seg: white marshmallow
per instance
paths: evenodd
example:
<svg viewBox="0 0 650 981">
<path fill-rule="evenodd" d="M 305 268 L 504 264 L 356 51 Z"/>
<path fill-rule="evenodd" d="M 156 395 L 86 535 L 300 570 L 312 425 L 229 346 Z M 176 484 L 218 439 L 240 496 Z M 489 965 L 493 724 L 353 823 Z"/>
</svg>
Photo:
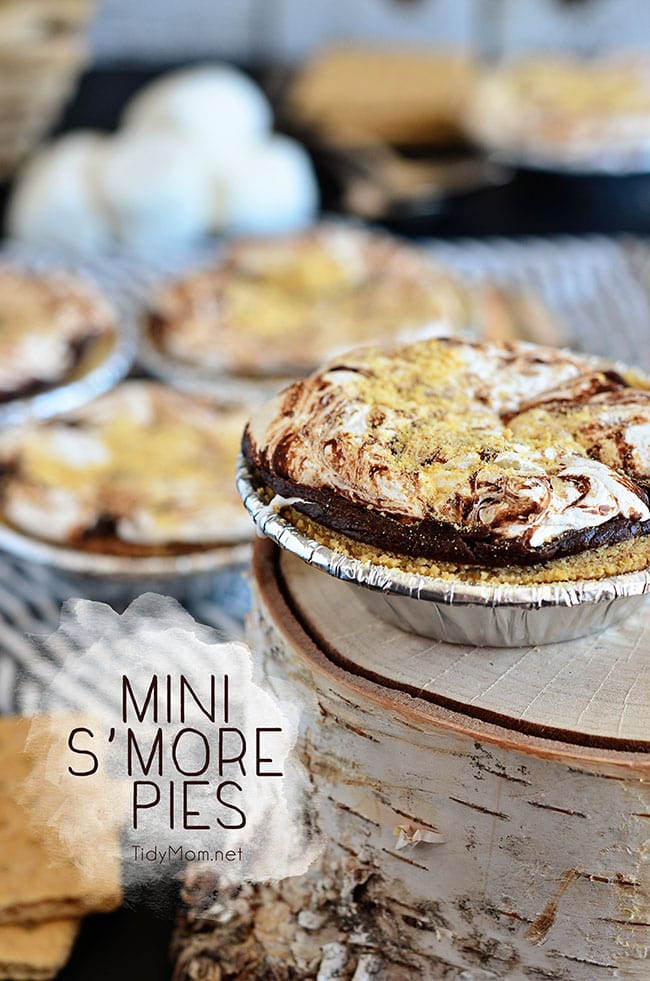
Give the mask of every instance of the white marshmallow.
<svg viewBox="0 0 650 981">
<path fill-rule="evenodd" d="M 146 256 L 180 249 L 195 242 L 210 230 L 266 234 L 294 230 L 313 222 L 318 206 L 318 190 L 311 162 L 301 145 L 287 137 L 271 136 L 272 108 L 259 88 L 245 74 L 225 65 L 210 65 L 169 74 L 145 87 L 131 102 L 124 115 L 125 128 L 112 137 L 83 131 L 64 137 L 37 155 L 19 180 L 9 210 L 9 232 L 33 244 L 72 246 L 82 251 L 103 251 L 116 246 Z"/>
<path fill-rule="evenodd" d="M 308 226 L 314 221 L 319 203 L 318 185 L 309 156 L 299 142 L 284 136 L 274 136 L 241 155 L 237 167 L 225 178 L 216 178 L 214 199 L 222 205 L 224 226 L 228 232 L 240 234 L 271 234 L 289 232 Z"/>
<path fill-rule="evenodd" d="M 98 174 L 98 186 L 118 244 L 128 250 L 145 256 L 182 248 L 198 240 L 209 230 L 210 188 L 206 167 L 193 145 L 170 131 L 134 131 L 119 132 L 108 144 Z"/>
<path fill-rule="evenodd" d="M 8 211 L 8 230 L 11 235 L 37 246 L 63 246 L 85 251 L 96 251 L 106 249 L 111 243 L 110 227 L 97 193 L 96 182 L 97 171 L 108 140 L 101 134 L 89 131 L 78 131 L 60 139 L 35 155 L 22 171 L 15 186 Z"/>
<path fill-rule="evenodd" d="M 272 111 L 269 103 L 259 87 L 246 75 L 234 68 L 217 64 L 182 70 L 169 74 L 145 87 L 130 101 L 123 118 L 123 125 L 129 129 L 142 129 L 169 130 L 183 134 L 194 142 L 217 169 L 228 168 L 232 150 L 258 141 L 269 132 L 272 124 Z"/>
</svg>

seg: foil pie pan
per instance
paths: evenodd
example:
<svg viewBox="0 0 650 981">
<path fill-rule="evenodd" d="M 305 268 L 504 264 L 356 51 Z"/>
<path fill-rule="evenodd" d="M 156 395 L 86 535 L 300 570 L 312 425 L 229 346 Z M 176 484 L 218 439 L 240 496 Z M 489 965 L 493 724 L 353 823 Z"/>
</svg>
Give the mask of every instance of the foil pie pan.
<svg viewBox="0 0 650 981">
<path fill-rule="evenodd" d="M 230 584 L 234 569 L 247 567 L 250 557 L 251 547 L 249 543 L 219 546 L 203 551 L 190 552 L 181 555 L 151 556 L 122 556 L 77 550 L 31 538 L 0 522 L 0 549 L 26 567 L 32 577 L 40 582 L 49 593 L 61 600 L 74 597 L 106 602 L 118 610 L 125 608 L 133 599 L 147 591 L 171 596 L 182 602 L 191 603 L 219 595 L 221 586 Z"/>
<path fill-rule="evenodd" d="M 321 571 L 354 585 L 370 611 L 380 619 L 406 631 L 450 643 L 483 647 L 527 647 L 566 641 L 603 630 L 623 617 L 635 614 L 646 602 L 646 594 L 650 593 L 650 569 L 602 579 L 520 586 L 510 584 L 486 585 L 419 575 L 351 558 L 304 535 L 267 501 L 246 461 L 240 457 L 236 482 L 244 504 L 259 532 Z"/>
<path fill-rule="evenodd" d="M 556 151 L 551 148 L 516 147 L 506 148 L 489 147 L 489 158 L 495 165 L 527 170 L 561 174 L 578 177 L 619 177 L 643 175 L 650 173 L 650 141 L 642 141 L 638 145 L 621 148 L 613 147 L 604 147 L 588 152 L 578 146 L 558 147 Z"/>
</svg>

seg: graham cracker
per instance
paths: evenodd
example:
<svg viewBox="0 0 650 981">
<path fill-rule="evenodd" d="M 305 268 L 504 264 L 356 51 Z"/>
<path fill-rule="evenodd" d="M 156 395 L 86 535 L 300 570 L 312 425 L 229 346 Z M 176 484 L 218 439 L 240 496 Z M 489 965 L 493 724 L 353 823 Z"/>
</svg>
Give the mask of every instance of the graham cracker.
<svg viewBox="0 0 650 981">
<path fill-rule="evenodd" d="M 444 142 L 459 137 L 461 125 L 461 110 L 474 84 L 477 69 L 468 57 L 459 52 L 444 52 L 425 49 L 378 48 L 346 45 L 326 48 L 309 60 L 298 73 L 289 94 L 289 107 L 298 118 L 314 125 L 338 143 L 354 145 L 378 140 L 402 145 Z"/>
<path fill-rule="evenodd" d="M 25 926 L 0 926 L 0 979 L 12 979 L 18 981 L 25 979 L 34 979 L 38 981 L 53 978 L 67 962 L 80 925 L 78 920 L 60 920 L 41 924 Z"/>
<path fill-rule="evenodd" d="M 81 786 L 68 776 L 61 754 L 55 765 L 51 765 L 52 746 L 66 750 L 66 734 L 74 724 L 69 717 L 53 726 L 53 719 L 0 718 L 0 924 L 20 924 L 76 918 L 85 913 L 109 911 L 118 907 L 122 900 L 118 820 L 88 823 L 88 834 L 84 838 L 85 828 L 93 809 L 93 795 L 102 791 L 102 781 Z M 73 847 L 57 831 L 57 824 L 75 821 L 76 843 Z M 36 789 L 39 798 L 35 801 L 23 790 L 32 777 L 31 794 Z M 89 793 L 86 799 L 76 796 L 78 785 L 80 793 Z"/>
</svg>

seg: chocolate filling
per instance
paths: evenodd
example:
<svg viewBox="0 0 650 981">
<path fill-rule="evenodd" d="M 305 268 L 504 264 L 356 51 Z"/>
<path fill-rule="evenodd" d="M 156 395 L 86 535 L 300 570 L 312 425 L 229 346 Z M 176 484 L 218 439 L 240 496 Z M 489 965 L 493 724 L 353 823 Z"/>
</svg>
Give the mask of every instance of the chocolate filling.
<svg viewBox="0 0 650 981">
<path fill-rule="evenodd" d="M 326 527 L 351 539 L 384 550 L 417 558 L 437 559 L 493 567 L 515 564 L 527 566 L 627 540 L 650 533 L 650 520 L 638 521 L 617 517 L 595 527 L 568 531 L 535 549 L 528 545 L 523 537 L 510 540 L 498 539 L 484 528 L 461 529 L 450 523 L 430 519 L 416 520 L 396 516 L 347 500 L 331 489 L 309 487 L 284 479 L 273 472 L 256 456 L 247 427 L 242 442 L 243 453 L 254 469 L 260 481 L 282 497 L 289 498 L 294 509 Z M 640 495 L 644 500 L 646 495 L 640 491 Z"/>
<path fill-rule="evenodd" d="M 91 527 L 84 529 L 76 536 L 71 536 L 64 542 L 53 541 L 52 544 L 90 553 L 128 557 L 153 557 L 185 555 L 189 553 L 203 552 L 226 546 L 219 542 L 212 541 L 199 543 L 169 542 L 163 544 L 147 545 L 135 542 L 124 541 L 117 536 L 116 525 L 116 518 L 105 514 Z M 1 504 L 3 483 L 16 473 L 18 468 L 0 466 L 0 502 Z M 7 525 L 24 534 L 20 528 L 6 521 Z M 41 541 L 50 542 L 44 536 Z"/>
</svg>

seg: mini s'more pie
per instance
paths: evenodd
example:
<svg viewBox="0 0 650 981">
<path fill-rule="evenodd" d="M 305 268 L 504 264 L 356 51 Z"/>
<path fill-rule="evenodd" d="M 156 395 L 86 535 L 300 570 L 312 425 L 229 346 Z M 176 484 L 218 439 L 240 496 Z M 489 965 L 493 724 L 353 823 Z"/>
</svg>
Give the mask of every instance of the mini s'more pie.
<svg viewBox="0 0 650 981">
<path fill-rule="evenodd" d="M 553 562 L 559 563 L 565 579 L 603 575 L 650 565 L 648 546 L 650 527 L 650 393 L 634 375 L 575 354 L 520 342 L 493 344 L 446 337 L 398 347 L 368 349 L 350 353 L 283 391 L 250 421 L 244 437 L 244 453 L 259 482 L 277 495 L 278 506 L 287 505 L 315 538 L 358 557 L 378 561 L 377 555 L 388 553 L 397 566 L 410 570 L 419 563 L 435 563 L 437 573 L 463 578 L 463 570 L 488 568 L 493 576 L 518 569 L 522 579 L 531 574 L 554 579 Z"/>
<path fill-rule="evenodd" d="M 0 515 L 5 524 L 29 537 L 87 552 L 127 556 L 178 555 L 248 540 L 251 532 L 233 482 L 238 445 L 245 418 L 240 410 L 223 409 L 152 382 L 129 381 L 79 410 L 49 421 L 8 430 L 0 435 Z"/>
<path fill-rule="evenodd" d="M 610 56 L 583 58 L 564 56 L 537 56 L 515 60 L 486 70 L 475 86 L 466 108 L 465 121 L 469 134 L 488 148 L 522 160 L 563 167 L 606 168 L 634 168 L 635 158 L 645 159 L 650 139 L 650 61 L 642 56 Z"/>
<path fill-rule="evenodd" d="M 473 291 L 426 252 L 389 236 L 346 224 L 326 223 L 295 235 L 234 241 L 217 264 L 194 272 L 161 287 L 153 298 L 148 336 L 158 350 L 178 364 L 247 378 L 294 377 L 310 372 L 329 354 L 356 345 L 422 331 L 458 330 L 470 325 L 475 315 Z"/>
</svg>

